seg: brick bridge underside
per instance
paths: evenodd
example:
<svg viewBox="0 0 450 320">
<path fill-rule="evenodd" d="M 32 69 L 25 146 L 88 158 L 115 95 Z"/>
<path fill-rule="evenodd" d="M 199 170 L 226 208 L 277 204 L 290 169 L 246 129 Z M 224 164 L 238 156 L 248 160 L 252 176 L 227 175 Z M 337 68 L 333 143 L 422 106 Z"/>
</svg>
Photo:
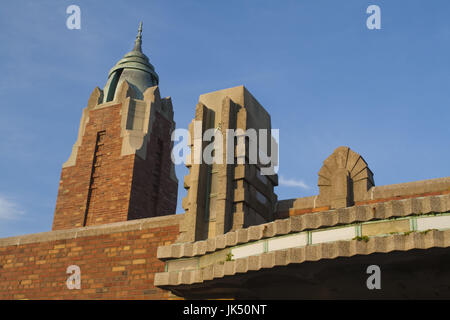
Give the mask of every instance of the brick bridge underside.
<svg viewBox="0 0 450 320">
<path fill-rule="evenodd" d="M 238 299 L 406 299 L 450 299 L 450 248 L 444 248 L 416 249 L 408 251 L 399 251 L 349 257 L 341 257 L 293 264 L 228 276 L 195 284 L 162 287 L 179 296 L 191 299 L 233 298 Z M 366 272 L 369 265 L 379 265 L 381 272 L 381 289 L 375 289 L 369 290 L 366 283 L 371 274 Z"/>
</svg>

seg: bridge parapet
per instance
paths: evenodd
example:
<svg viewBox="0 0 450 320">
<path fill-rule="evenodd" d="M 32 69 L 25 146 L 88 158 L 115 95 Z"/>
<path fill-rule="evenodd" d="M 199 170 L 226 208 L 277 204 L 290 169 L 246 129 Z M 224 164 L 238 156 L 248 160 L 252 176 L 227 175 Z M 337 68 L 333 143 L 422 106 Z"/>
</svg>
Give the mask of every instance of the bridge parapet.
<svg viewBox="0 0 450 320">
<path fill-rule="evenodd" d="M 191 243 L 175 244 L 158 248 L 157 257 L 166 262 L 166 272 L 155 274 L 155 286 L 171 290 L 182 296 L 179 288 L 195 284 L 199 285 L 210 280 L 230 277 L 239 274 L 293 264 L 361 255 L 437 247 L 450 247 L 450 194 L 422 197 L 349 207 L 296 216 L 228 233 L 208 240 Z"/>
</svg>

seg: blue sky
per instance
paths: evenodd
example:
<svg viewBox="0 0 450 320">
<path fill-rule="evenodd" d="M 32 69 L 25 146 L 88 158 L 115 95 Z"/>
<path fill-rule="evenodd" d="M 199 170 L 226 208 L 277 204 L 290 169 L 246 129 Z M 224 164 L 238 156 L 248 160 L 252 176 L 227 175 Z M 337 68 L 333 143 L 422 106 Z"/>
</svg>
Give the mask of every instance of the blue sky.
<svg viewBox="0 0 450 320">
<path fill-rule="evenodd" d="M 51 228 L 62 162 L 67 161 L 76 138 L 82 110 L 95 86 L 104 87 L 109 69 L 132 48 L 139 21 L 143 19 L 143 49 L 159 74 L 161 95 L 172 97 L 177 128 L 185 128 L 192 119 L 199 94 L 244 84 L 271 115 L 273 128 L 280 129 L 280 175 L 285 182 L 275 189 L 280 200 L 318 194 L 317 174 L 323 162 L 338 146 L 346 145 L 362 155 L 373 172 L 376 186 L 450 176 L 449 120 L 450 116 L 450 1 L 437 1 L 288 0 L 193 1 L 18 1 L 1 3 L 0 13 L 0 237 L 47 231 Z M 66 29 L 66 9 L 71 3 L 81 7 L 81 30 Z M 371 3 L 381 7 L 381 30 L 368 30 L 366 9 Z M 181 199 L 185 194 L 182 183 L 186 170 L 181 164 L 176 172 L 180 182 L 177 213 L 181 213 Z"/>
</svg>

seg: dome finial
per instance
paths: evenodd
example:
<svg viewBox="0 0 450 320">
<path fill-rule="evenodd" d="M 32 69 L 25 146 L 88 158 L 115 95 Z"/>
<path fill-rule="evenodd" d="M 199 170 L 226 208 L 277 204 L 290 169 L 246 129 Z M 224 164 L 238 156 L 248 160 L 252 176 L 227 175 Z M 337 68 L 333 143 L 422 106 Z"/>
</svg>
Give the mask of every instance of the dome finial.
<svg viewBox="0 0 450 320">
<path fill-rule="evenodd" d="M 124 57 L 117 62 L 113 68 L 109 71 L 108 78 L 104 91 L 104 102 L 114 101 L 116 88 L 119 88 L 122 82 L 126 80 L 135 91 L 135 99 L 143 99 L 143 92 L 148 88 L 159 84 L 159 78 L 153 66 L 149 61 L 148 57 L 142 52 L 141 43 L 142 45 L 142 22 L 140 22 L 138 32 L 133 50 L 124 55 Z"/>
<path fill-rule="evenodd" d="M 141 45 L 142 43 L 142 20 L 139 25 L 138 33 L 136 37 L 135 43 L 133 51 L 143 52 L 142 51 Z"/>
</svg>

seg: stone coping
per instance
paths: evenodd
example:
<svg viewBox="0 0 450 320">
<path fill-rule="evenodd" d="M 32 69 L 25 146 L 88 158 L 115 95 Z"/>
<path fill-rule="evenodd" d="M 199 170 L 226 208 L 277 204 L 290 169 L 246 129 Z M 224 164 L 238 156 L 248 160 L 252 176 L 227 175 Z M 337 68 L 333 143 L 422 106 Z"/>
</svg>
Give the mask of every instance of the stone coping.
<svg viewBox="0 0 450 320">
<path fill-rule="evenodd" d="M 406 217 L 401 217 L 356 223 L 348 225 L 318 229 L 281 235 L 223 249 L 216 252 L 194 257 L 174 259 L 166 261 L 166 272 L 190 270 L 200 269 L 212 264 L 251 256 L 273 251 L 318 244 L 328 242 L 357 239 L 367 241 L 373 236 L 384 236 L 394 234 L 408 234 L 412 232 L 428 232 L 433 229 L 438 230 L 443 230 L 450 229 L 450 212 L 419 215 L 413 215 Z"/>
<path fill-rule="evenodd" d="M 375 253 L 386 253 L 396 251 L 407 251 L 415 249 L 428 249 L 434 247 L 450 247 L 450 229 L 441 231 L 431 230 L 428 232 L 415 232 L 399 235 L 391 235 L 380 237 L 372 237 L 367 241 L 353 240 L 329 242 L 268 252 L 256 255 L 249 256 L 234 260 L 211 264 L 205 267 L 194 270 L 186 270 L 171 272 L 155 273 L 154 285 L 160 287 L 167 287 L 181 285 L 187 285 L 225 277 L 250 271 L 256 271 L 290 264 L 327 259 L 334 259 L 340 257 L 351 257 L 357 255 L 367 255 Z"/>
<path fill-rule="evenodd" d="M 192 257 L 214 252 L 225 248 L 280 235 L 328 227 L 344 225 L 360 222 L 387 219 L 394 217 L 403 217 L 414 215 L 432 213 L 441 213 L 450 211 L 450 194 L 444 195 L 412 198 L 365 205 L 356 206 L 295 216 L 284 219 L 276 220 L 272 222 L 234 231 L 209 239 L 195 242 L 174 244 L 167 246 L 158 247 L 157 256 L 160 260 L 178 259 L 184 257 Z"/>
<path fill-rule="evenodd" d="M 367 204 L 373 202 L 380 202 L 392 200 L 399 197 L 403 198 L 418 197 L 441 194 L 450 193 L 450 177 L 442 177 L 438 178 L 395 184 L 371 187 L 367 192 L 365 199 L 358 200 L 356 204 Z M 318 199 L 318 195 L 307 197 L 279 200 L 277 204 L 277 210 L 276 215 L 281 218 L 285 218 L 289 216 L 289 211 L 304 213 L 308 213 L 328 210 L 327 204 L 319 203 Z"/>
<path fill-rule="evenodd" d="M 372 187 L 368 192 L 371 198 L 366 200 L 386 199 L 394 197 L 407 196 L 417 195 L 436 192 L 445 191 L 450 191 L 450 177 L 442 177 L 440 178 L 430 179 L 389 185 L 377 186 Z"/>
<path fill-rule="evenodd" d="M 133 220 L 113 223 L 95 226 L 82 227 L 78 228 L 60 230 L 10 237 L 4 238 L 0 238 L 0 247 L 6 246 L 36 243 L 68 239 L 72 239 L 90 236 L 94 236 L 120 232 L 164 227 L 174 225 L 178 225 L 183 218 L 185 214 L 178 214 L 174 215 L 170 215 Z"/>
</svg>

